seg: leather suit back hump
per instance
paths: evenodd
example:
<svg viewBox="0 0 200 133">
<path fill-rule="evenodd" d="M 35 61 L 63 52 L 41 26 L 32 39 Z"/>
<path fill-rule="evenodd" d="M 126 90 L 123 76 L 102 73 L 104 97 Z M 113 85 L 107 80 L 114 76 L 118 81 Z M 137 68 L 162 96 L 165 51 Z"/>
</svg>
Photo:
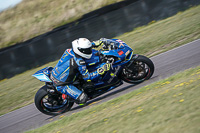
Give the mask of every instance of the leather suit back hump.
<svg viewBox="0 0 200 133">
<path fill-rule="evenodd" d="M 59 61 L 52 71 L 52 76 L 56 79 L 54 80 L 59 80 L 56 82 L 66 83 L 66 82 L 70 83 L 73 82 L 73 81 L 78 73 L 77 72 L 77 67 L 78 67 L 76 63 L 75 62 L 74 57 L 75 55 L 72 49 L 67 49 L 64 53 Z"/>
</svg>

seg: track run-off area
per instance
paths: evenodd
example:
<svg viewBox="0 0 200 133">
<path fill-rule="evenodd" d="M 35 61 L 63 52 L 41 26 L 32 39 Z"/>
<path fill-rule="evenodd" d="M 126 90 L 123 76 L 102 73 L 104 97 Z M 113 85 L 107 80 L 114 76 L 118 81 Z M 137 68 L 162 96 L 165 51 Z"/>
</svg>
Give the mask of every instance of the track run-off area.
<svg viewBox="0 0 200 133">
<path fill-rule="evenodd" d="M 54 117 L 43 114 L 37 110 L 34 104 L 29 105 L 14 111 L 1 116 L 0 117 L 0 133 L 13 133 L 24 132 L 24 131 L 37 128 L 43 125 L 58 119 L 61 117 L 70 115 L 73 113 L 75 113 L 88 108 L 94 105 L 96 105 L 107 101 L 135 90 L 139 88 L 159 80 L 162 79 L 166 78 L 176 73 L 190 68 L 195 67 L 200 65 L 200 39 L 194 41 L 176 48 L 160 54 L 153 57 L 151 59 L 154 63 L 155 67 L 155 71 L 154 74 L 151 79 L 140 84 L 136 85 L 129 84 L 124 82 L 124 84 L 109 92 L 103 95 L 102 95 L 95 99 L 88 102 L 87 106 L 81 106 L 73 105 L 72 110 L 61 115 L 57 116 Z"/>
</svg>

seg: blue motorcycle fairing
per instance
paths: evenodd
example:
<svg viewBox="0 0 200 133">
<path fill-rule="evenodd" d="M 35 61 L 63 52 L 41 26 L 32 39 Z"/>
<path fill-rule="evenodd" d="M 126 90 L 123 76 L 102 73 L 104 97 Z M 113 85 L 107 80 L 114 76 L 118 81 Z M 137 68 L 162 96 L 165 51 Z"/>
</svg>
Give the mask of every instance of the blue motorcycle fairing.
<svg viewBox="0 0 200 133">
<path fill-rule="evenodd" d="M 49 75 L 51 71 L 53 68 L 51 67 L 46 67 L 38 71 L 34 74 L 32 76 L 37 78 L 38 79 L 43 82 L 52 82 L 49 77 Z"/>
<path fill-rule="evenodd" d="M 101 86 L 103 87 L 95 88 L 96 92 L 95 94 L 89 96 L 92 98 L 96 97 L 109 91 L 123 84 L 124 83 L 120 80 L 117 81 L 111 84 L 105 85 Z"/>
<path fill-rule="evenodd" d="M 111 39 L 108 41 L 111 41 L 115 45 L 112 50 L 111 48 L 109 51 L 100 51 L 101 53 L 105 55 L 110 55 L 107 57 L 113 56 L 117 57 L 115 61 L 112 65 L 111 70 L 105 73 L 105 75 L 91 82 L 94 82 L 94 92 L 93 90 L 88 91 L 88 92 L 91 97 L 95 97 L 97 93 L 97 95 L 105 93 L 105 92 L 113 89 L 122 84 L 124 83 L 122 81 L 118 76 L 126 64 L 133 60 L 135 58 L 138 56 L 133 54 L 133 50 L 125 43 L 122 41 L 118 39 Z M 93 54 L 90 60 L 85 60 L 88 70 L 89 71 L 91 72 L 99 67 L 100 59 L 98 54 L 95 53 L 99 52 L 93 49 Z M 46 82 L 52 82 L 49 77 L 50 73 L 50 70 L 54 69 L 52 68 L 47 67 L 41 70 L 32 75 L 37 78 L 41 81 Z M 71 84 L 72 85 L 68 84 L 70 85 L 64 86 L 62 86 L 67 88 L 62 90 L 64 91 L 61 93 L 64 93 L 74 98 L 75 100 L 80 95 L 82 91 L 77 88 Z M 57 90 L 63 88 L 58 87 L 57 86 Z M 65 53 L 63 57 L 65 57 L 65 54 L 68 55 Z"/>
<path fill-rule="evenodd" d="M 121 72 L 125 64 L 126 65 L 134 56 L 132 49 L 126 44 L 122 41 L 117 39 L 111 39 L 113 40 L 108 40 L 114 43 L 118 46 L 118 48 L 113 50 L 107 51 L 101 51 L 102 54 L 107 55 L 115 56 L 119 58 L 119 60 L 115 61 L 113 65 L 112 63 L 112 69 L 110 71 L 106 72 L 106 74 L 102 77 L 97 80 L 95 84 L 95 89 L 98 89 L 107 86 L 109 86 L 115 83 L 119 80 L 117 75 Z M 98 68 L 94 65 L 89 68 L 89 71 L 95 69 L 97 69 Z M 120 44 L 124 43 L 123 44 L 123 45 Z M 120 46 L 120 50 L 119 48 Z M 95 60 L 94 61 L 95 63 Z"/>
<path fill-rule="evenodd" d="M 116 48 L 112 50 L 109 50 L 101 51 L 102 54 L 107 55 L 115 56 L 119 58 L 120 60 L 124 60 L 129 53 L 133 51 L 132 48 L 131 48 L 124 42 L 118 39 L 112 39 L 108 41 L 112 42 L 115 47 L 117 47 L 117 50 Z"/>
<path fill-rule="evenodd" d="M 111 39 L 115 44 L 115 46 L 116 44 L 119 49 L 124 49 L 122 48 L 127 47 L 132 50 L 133 49 L 129 47 L 126 43 L 121 40 L 117 39 Z"/>
</svg>

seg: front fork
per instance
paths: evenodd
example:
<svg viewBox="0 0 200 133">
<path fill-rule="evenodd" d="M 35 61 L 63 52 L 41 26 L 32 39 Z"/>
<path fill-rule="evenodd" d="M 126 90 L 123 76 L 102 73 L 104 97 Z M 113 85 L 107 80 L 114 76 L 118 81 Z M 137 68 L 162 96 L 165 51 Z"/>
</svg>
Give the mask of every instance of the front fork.
<svg viewBox="0 0 200 133">
<path fill-rule="evenodd" d="M 132 66 L 130 65 L 140 56 L 137 54 L 133 54 L 133 55 L 130 60 L 127 66 L 128 67 Z"/>
</svg>

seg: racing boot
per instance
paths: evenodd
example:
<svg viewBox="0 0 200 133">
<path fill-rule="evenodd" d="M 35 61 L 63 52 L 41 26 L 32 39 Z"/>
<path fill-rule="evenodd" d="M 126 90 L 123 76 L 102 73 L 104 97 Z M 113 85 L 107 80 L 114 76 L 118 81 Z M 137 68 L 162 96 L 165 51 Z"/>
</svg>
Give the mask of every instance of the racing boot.
<svg viewBox="0 0 200 133">
<path fill-rule="evenodd" d="M 78 98 L 77 98 L 79 105 L 85 105 L 85 103 L 86 103 L 88 99 L 88 95 L 86 93 L 82 92 Z"/>
<path fill-rule="evenodd" d="M 88 98 L 87 94 L 86 94 L 82 91 L 78 89 L 78 88 L 71 84 L 64 86 L 57 86 L 56 89 L 62 93 L 68 95 L 74 99 L 75 99 L 76 103 L 79 104 L 84 104 L 86 103 Z"/>
</svg>

